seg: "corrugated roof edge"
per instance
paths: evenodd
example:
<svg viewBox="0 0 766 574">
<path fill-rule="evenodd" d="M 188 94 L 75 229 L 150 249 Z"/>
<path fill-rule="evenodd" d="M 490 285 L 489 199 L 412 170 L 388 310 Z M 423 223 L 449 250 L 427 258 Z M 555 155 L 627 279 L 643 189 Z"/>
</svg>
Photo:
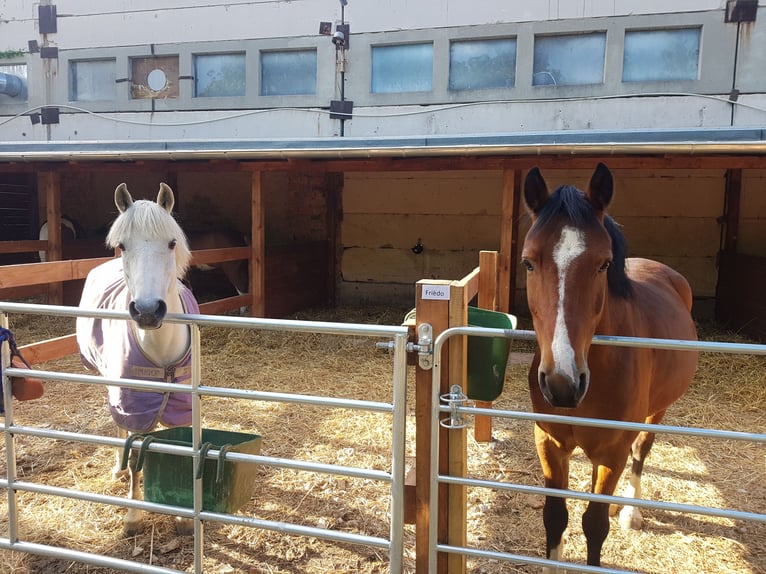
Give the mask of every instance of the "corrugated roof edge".
<svg viewBox="0 0 766 574">
<path fill-rule="evenodd" d="M 345 159 L 375 157 L 429 157 L 467 155 L 541 155 L 575 153 L 614 154 L 634 154 L 667 153 L 681 155 L 703 153 L 737 153 L 766 154 L 766 129 L 752 128 L 724 127 L 651 130 L 518 132 L 511 133 L 387 137 L 346 137 L 287 139 L 215 139 L 154 141 L 102 140 L 96 141 L 0 142 L 0 162 L 51 161 L 105 161 L 150 159 L 165 160 L 242 159 L 270 159 L 275 160 L 293 158 L 322 159 Z"/>
</svg>

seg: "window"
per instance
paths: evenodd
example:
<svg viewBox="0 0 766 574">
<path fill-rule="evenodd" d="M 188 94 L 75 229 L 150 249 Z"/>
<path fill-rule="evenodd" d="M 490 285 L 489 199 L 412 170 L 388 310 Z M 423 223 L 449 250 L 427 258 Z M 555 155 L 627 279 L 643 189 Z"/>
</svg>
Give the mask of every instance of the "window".
<svg viewBox="0 0 766 574">
<path fill-rule="evenodd" d="M 429 43 L 372 46 L 372 70 L 371 92 L 378 93 L 423 92 L 431 91 L 432 87 L 433 63 L 433 44 Z"/>
<path fill-rule="evenodd" d="M 194 97 L 213 97 L 244 96 L 246 92 L 246 68 L 245 53 L 220 54 L 213 54 L 195 55 L 194 60 Z"/>
<path fill-rule="evenodd" d="M 303 95 L 316 93 L 317 73 L 317 57 L 316 50 L 295 50 L 291 51 L 269 52 L 260 52 L 261 75 L 260 95 Z"/>
<path fill-rule="evenodd" d="M 179 63 L 178 56 L 153 56 L 155 57 L 135 58 L 131 60 L 131 98 L 136 99 L 179 98 Z"/>
<path fill-rule="evenodd" d="M 116 75 L 114 58 L 106 60 L 92 60 L 70 61 L 69 96 L 70 101 L 95 101 L 114 100 L 116 95 Z"/>
<path fill-rule="evenodd" d="M 0 103 L 11 103 L 15 101 L 25 101 L 27 98 L 27 68 L 26 64 L 14 64 L 10 65 L 0 65 L 0 73 L 5 74 L 0 80 Z"/>
<path fill-rule="evenodd" d="M 534 51 L 533 78 L 533 86 L 554 85 L 574 85 L 597 84 L 603 83 L 606 36 L 604 32 L 573 35 L 541 36 L 535 38 Z"/>
<path fill-rule="evenodd" d="M 449 90 L 463 90 L 493 88 L 509 88 L 515 86 L 516 48 L 516 39 L 491 39 L 487 40 L 453 41 L 450 46 Z"/>
<path fill-rule="evenodd" d="M 668 81 L 673 80 L 697 80 L 698 76 L 701 30 L 697 28 L 689 29 L 626 31 L 624 45 L 623 73 L 622 82 Z"/>
</svg>

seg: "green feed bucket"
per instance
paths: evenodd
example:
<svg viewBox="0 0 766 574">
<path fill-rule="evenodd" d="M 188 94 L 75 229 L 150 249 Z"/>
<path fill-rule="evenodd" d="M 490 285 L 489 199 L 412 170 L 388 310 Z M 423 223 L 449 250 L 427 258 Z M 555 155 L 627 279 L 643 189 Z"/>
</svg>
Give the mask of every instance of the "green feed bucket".
<svg viewBox="0 0 766 574">
<path fill-rule="evenodd" d="M 192 457 L 146 450 L 143 454 L 144 500 L 152 502 L 193 508 L 193 481 L 195 474 Z M 204 459 L 202 472 L 203 490 L 203 511 L 234 513 L 250 500 L 257 468 L 255 464 L 211 459 Z M 213 449 L 231 453 L 260 454 L 262 438 L 258 435 L 236 432 L 206 429 L 202 429 L 202 451 Z M 177 427 L 143 434 L 144 440 L 151 437 L 152 442 L 192 447 L 192 427 Z"/>
<path fill-rule="evenodd" d="M 488 402 L 494 401 L 502 393 L 507 362 L 510 352 L 511 340 L 499 337 L 488 337 L 468 336 L 468 371 L 467 394 L 470 399 Z M 502 329 L 515 329 L 517 321 L 515 316 L 504 313 L 473 307 L 468 307 L 468 326 Z"/>
</svg>

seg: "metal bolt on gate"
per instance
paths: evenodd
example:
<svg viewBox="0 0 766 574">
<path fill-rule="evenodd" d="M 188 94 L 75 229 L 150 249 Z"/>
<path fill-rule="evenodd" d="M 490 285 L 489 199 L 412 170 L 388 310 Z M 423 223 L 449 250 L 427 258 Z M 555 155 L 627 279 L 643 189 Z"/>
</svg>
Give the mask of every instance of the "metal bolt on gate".
<svg viewBox="0 0 766 574">
<path fill-rule="evenodd" d="M 440 425 L 445 428 L 452 429 L 457 429 L 464 428 L 468 425 L 467 418 L 457 408 L 462 407 L 471 406 L 467 396 L 463 393 L 460 385 L 454 384 L 451 388 L 449 393 L 440 396 L 440 400 L 448 405 L 450 409 L 450 416 L 440 420 Z"/>
</svg>

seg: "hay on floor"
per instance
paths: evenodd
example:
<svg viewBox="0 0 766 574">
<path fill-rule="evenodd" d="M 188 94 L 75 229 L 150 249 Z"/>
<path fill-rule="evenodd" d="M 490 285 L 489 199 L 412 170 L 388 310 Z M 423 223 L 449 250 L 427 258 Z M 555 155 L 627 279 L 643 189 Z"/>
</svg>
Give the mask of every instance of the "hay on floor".
<svg viewBox="0 0 766 574">
<path fill-rule="evenodd" d="M 365 338 L 217 329 L 203 329 L 203 377 L 207 385 L 390 401 L 391 361 Z M 205 397 L 203 412 L 205 427 L 256 433 L 264 436 L 263 453 L 274 456 L 387 470 L 390 458 L 391 416 L 356 411 Z M 668 572 L 766 572 L 766 525 L 646 510 L 643 530 L 622 533 L 614 520 L 603 553 L 603 565 L 658 574 Z M 766 463 L 763 445 L 660 435 L 645 468 L 644 496 L 652 499 L 766 512 Z M 192 540 L 176 538 L 170 516 L 147 515 L 143 534 L 127 539 L 121 536 L 123 509 L 21 492 L 19 502 L 22 539 L 185 570 L 192 569 Z M 388 538 L 388 486 L 371 481 L 260 467 L 251 500 L 241 511 L 244 515 Z M 387 555 L 379 550 L 235 526 L 205 525 L 205 571 L 263 573 L 387 572 Z M 766 428 L 766 387 L 763 383 L 764 359 L 739 355 L 705 354 L 691 390 L 668 412 L 665 423 L 758 432 Z M 19 436 L 17 471 L 24 480 L 123 497 L 127 484 L 109 478 L 115 455 L 107 448 Z M 471 546 L 543 557 L 545 544 L 539 499 L 472 487 L 468 492 L 468 539 Z M 50 382 L 41 400 L 16 404 L 17 423 L 100 435 L 113 433 L 102 387 Z M 477 444 L 468 428 L 469 472 L 473 477 L 542 485 L 530 423 L 495 418 L 492 444 Z M 33 555 L 0 550 L 0 571 L 12 574 L 92 573 L 110 570 Z M 388 324 L 399 324 L 406 309 L 337 310 L 301 314 L 303 319 Z M 73 331 L 73 321 L 14 317 L 13 327 L 20 345 Z M 530 411 L 524 364 L 509 367 L 504 391 L 496 408 Z M 585 505 L 571 500 L 566 559 L 584 563 L 584 540 L 579 521 Z M 468 559 L 469 573 L 533 572 L 537 569 L 488 560 Z M 572 489 L 589 489 L 590 465 L 581 453 L 572 458 Z M 408 457 L 414 457 L 414 369 L 408 371 Z M 405 526 L 406 572 L 414 572 L 414 526 Z M 75 355 L 42 367 L 53 370 L 83 372 Z M 736 340 L 736 336 L 705 326 L 701 335 L 710 340 Z M 0 527 L 7 533 L 7 501 L 0 501 Z M 513 350 L 529 350 L 528 344 L 517 343 Z"/>
</svg>

